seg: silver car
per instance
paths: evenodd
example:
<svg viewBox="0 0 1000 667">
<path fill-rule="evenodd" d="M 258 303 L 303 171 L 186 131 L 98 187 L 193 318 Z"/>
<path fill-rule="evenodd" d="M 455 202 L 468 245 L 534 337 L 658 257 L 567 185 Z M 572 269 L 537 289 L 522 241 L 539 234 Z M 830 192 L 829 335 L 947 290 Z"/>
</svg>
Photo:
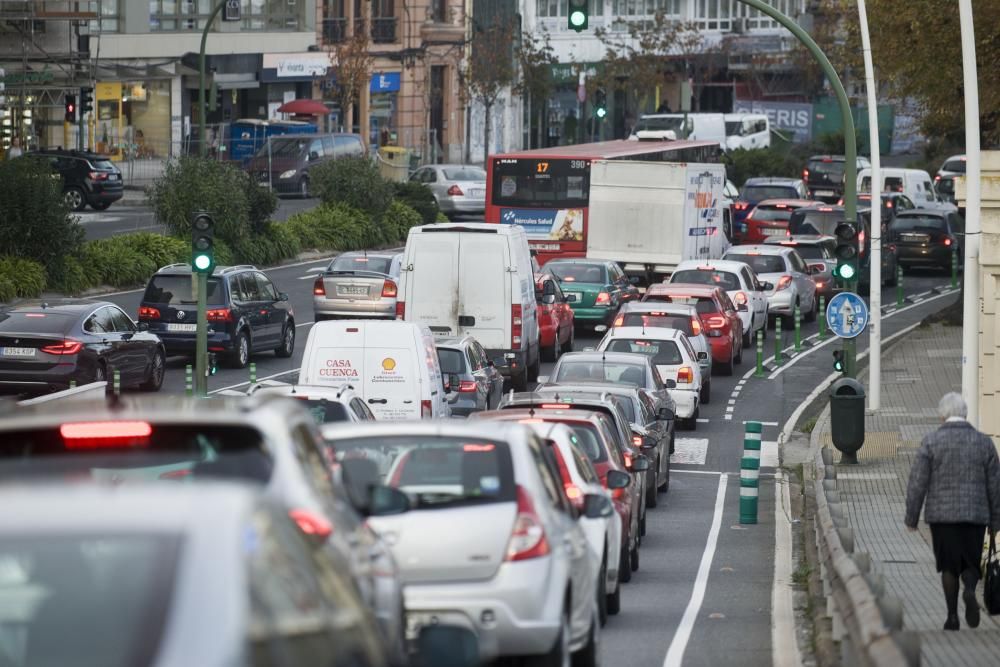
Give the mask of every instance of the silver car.
<svg viewBox="0 0 1000 667">
<path fill-rule="evenodd" d="M 393 547 L 404 584 L 408 636 L 412 638 L 422 627 L 440 622 L 474 629 L 479 637 L 480 658 L 485 662 L 508 656 L 528 656 L 543 665 L 565 665 L 573 652 L 581 664 L 595 665 L 600 622 L 596 596 L 599 567 L 578 520 L 580 516 L 607 517 L 614 509 L 606 496 L 585 495 L 582 512 L 576 509 L 566 495 L 556 459 L 539 437 L 523 425 L 488 422 L 423 422 L 353 425 L 327 430 L 327 440 L 337 461 L 369 462 L 370 480 L 402 490 L 410 497 L 411 511 L 404 517 L 380 517 L 369 520 Z"/>
<path fill-rule="evenodd" d="M 481 344 L 471 336 L 439 338 L 435 340 L 441 370 L 450 382 L 450 390 L 457 396 L 451 404 L 451 416 L 468 416 L 474 412 L 494 409 L 500 402 L 503 391 L 503 378 Z"/>
<path fill-rule="evenodd" d="M 410 181 L 422 183 L 430 188 L 441 212 L 447 216 L 471 214 L 481 214 L 485 211 L 486 187 L 486 171 L 477 166 L 457 164 L 424 165 L 411 175 Z"/>
<path fill-rule="evenodd" d="M 808 272 L 816 285 L 817 294 L 825 296 L 828 302 L 837 289 L 834 273 L 838 263 L 834 253 L 836 242 L 835 237 L 812 235 L 799 235 L 794 236 L 770 238 L 764 241 L 769 245 L 777 245 L 793 248 L 807 264 Z"/>
<path fill-rule="evenodd" d="M 320 270 L 313 287 L 314 318 L 316 322 L 339 317 L 354 318 L 368 318 L 395 319 L 399 275 L 403 253 L 371 252 L 360 251 L 344 253 L 333 259 L 325 269 Z"/>
<path fill-rule="evenodd" d="M 742 262 L 750 266 L 756 273 L 761 281 L 771 283 L 772 289 L 767 292 L 769 318 L 783 317 L 787 326 L 792 324 L 795 307 L 799 308 L 804 321 L 814 321 L 818 313 L 818 300 L 816 292 L 816 286 L 808 272 L 808 267 L 802 258 L 793 248 L 771 245 L 742 245 L 733 247 L 725 254 L 724 259 Z"/>
</svg>

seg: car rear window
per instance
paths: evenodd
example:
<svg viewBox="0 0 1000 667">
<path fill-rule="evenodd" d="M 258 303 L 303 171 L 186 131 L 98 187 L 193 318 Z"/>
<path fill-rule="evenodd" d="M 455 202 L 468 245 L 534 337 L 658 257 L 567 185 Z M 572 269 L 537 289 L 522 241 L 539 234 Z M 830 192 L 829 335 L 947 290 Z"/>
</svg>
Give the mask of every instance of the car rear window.
<svg viewBox="0 0 1000 667">
<path fill-rule="evenodd" d="M 599 359 L 592 362 L 572 360 L 563 358 L 559 364 L 553 381 L 558 383 L 583 382 L 607 382 L 628 384 L 639 387 L 646 387 L 646 367 L 637 363 L 633 364 L 609 361 L 603 362 Z"/>
<path fill-rule="evenodd" d="M 779 199 L 784 198 L 797 197 L 798 193 L 795 187 L 791 185 L 746 185 L 740 193 L 742 199 L 749 201 L 762 201 L 768 199 Z"/>
<path fill-rule="evenodd" d="M 657 312 L 628 312 L 623 315 L 623 321 L 621 326 L 625 326 L 660 327 L 680 330 L 688 336 L 693 335 L 690 318 L 683 315 L 675 315 Z"/>
<path fill-rule="evenodd" d="M 793 235 L 810 235 L 833 236 L 838 223 L 845 218 L 844 212 L 830 209 L 824 210 L 813 208 L 803 208 L 793 212 L 789 220 L 789 233 Z"/>
<path fill-rule="evenodd" d="M 192 292 L 192 281 L 190 276 L 182 275 L 157 275 L 152 278 L 145 291 L 143 298 L 143 302 L 165 305 L 196 305 L 197 301 Z M 218 278 L 209 278 L 207 282 L 207 304 L 212 305 L 219 305 L 225 303 L 224 291 L 221 287 L 222 280 Z"/>
<path fill-rule="evenodd" d="M 757 255 L 732 253 L 726 255 L 726 260 L 743 262 L 750 266 L 757 274 L 774 273 L 780 273 L 785 271 L 785 263 L 783 257 L 776 255 Z"/>
<path fill-rule="evenodd" d="M 327 270 L 333 272 L 355 272 L 359 271 L 376 272 L 385 274 L 389 273 L 392 258 L 356 256 L 339 256 L 331 262 Z"/>
<path fill-rule="evenodd" d="M 40 334 L 49 333 L 65 333 L 77 318 L 66 314 L 51 312 L 47 313 L 37 312 L 4 311 L 0 310 L 0 333 L 8 332 Z"/>
<path fill-rule="evenodd" d="M 739 277 L 735 274 L 731 272 L 716 270 L 692 269 L 694 270 L 682 270 L 673 273 L 670 279 L 670 283 L 681 283 L 717 286 L 727 291 L 739 290 L 741 287 Z"/>
<path fill-rule="evenodd" d="M 68 423 L 41 428 L 3 432 L 0 436 L 0 478 L 23 480 L 33 476 L 62 478 L 68 481 L 143 482 L 162 480 L 191 481 L 206 479 L 225 479 L 264 484 L 270 480 L 273 466 L 261 433 L 254 428 L 238 424 L 168 424 L 139 421 L 104 421 L 94 420 Z"/>
<path fill-rule="evenodd" d="M 778 207 L 773 205 L 767 206 L 757 206 L 750 214 L 750 219 L 763 222 L 774 222 L 772 221 L 784 222 L 788 221 L 794 209 L 787 206 Z"/>
<path fill-rule="evenodd" d="M 960 160 L 950 160 L 945 162 L 942 168 L 943 171 L 957 172 L 965 175 L 967 162 L 959 159 Z"/>
<path fill-rule="evenodd" d="M 819 159 L 810 159 L 807 164 L 807 168 L 810 173 L 817 173 L 838 176 L 843 176 L 845 169 L 845 160 Z"/>
<path fill-rule="evenodd" d="M 575 443 L 586 455 L 592 463 L 599 463 L 607 461 L 607 454 L 600 441 L 600 437 L 597 427 L 593 424 L 581 422 L 563 422 L 569 426 L 577 439 Z"/>
<path fill-rule="evenodd" d="M 439 348 L 437 352 L 442 374 L 462 374 L 466 372 L 466 366 L 464 356 L 461 350 L 443 348 Z"/>
<path fill-rule="evenodd" d="M 461 168 L 443 169 L 444 179 L 452 181 L 486 181 L 486 173 L 484 169 L 468 168 Z"/>
<path fill-rule="evenodd" d="M 804 259 L 825 259 L 826 257 L 823 251 L 822 247 L 814 245 L 796 245 L 792 246 L 799 255 Z"/>
<path fill-rule="evenodd" d="M 891 223 L 890 230 L 896 232 L 932 232 L 947 233 L 947 226 L 944 219 L 934 216 L 902 216 L 897 218 Z"/>
<path fill-rule="evenodd" d="M 634 339 L 614 339 L 607 346 L 608 351 L 642 354 L 648 356 L 655 365 L 675 365 L 683 363 L 683 358 L 675 342 L 670 340 Z"/>
<path fill-rule="evenodd" d="M 103 159 L 98 160 L 91 160 L 90 162 L 94 169 L 101 171 L 108 171 L 110 172 L 117 171 L 117 169 L 113 163 L 109 160 Z"/>
<path fill-rule="evenodd" d="M 549 262 L 545 268 L 556 277 L 565 282 L 578 282 L 583 283 L 606 284 L 608 281 L 606 267 L 599 265 L 556 262 Z"/>
<path fill-rule="evenodd" d="M 129 667 L 140 662 L 139 656 L 154 659 L 167 616 L 182 541 L 175 535 L 159 533 L 104 534 L 88 532 L 83 528 L 69 535 L 5 535 L 0 543 L 0 599 L 5 600 L 0 611 L 0 654 L 3 665 L 100 665 L 104 667 Z"/>
<path fill-rule="evenodd" d="M 338 439 L 331 442 L 336 460 L 347 465 L 349 461 L 368 460 L 370 482 L 391 486 L 406 492 L 414 502 L 415 509 L 433 509 L 475 504 L 509 502 L 515 500 L 515 485 L 511 458 L 507 443 L 489 439 L 431 435 L 423 436 L 408 436 L 354 438 Z"/>
<path fill-rule="evenodd" d="M 716 302 L 711 296 L 692 296 L 680 294 L 660 294 L 647 292 L 642 299 L 643 302 L 663 302 L 681 304 L 694 306 L 699 314 L 713 314 L 719 312 Z"/>
<path fill-rule="evenodd" d="M 954 183 L 954 179 L 951 177 L 943 177 L 937 181 L 936 189 L 939 194 L 948 195 L 954 194 L 955 190 Z"/>
<path fill-rule="evenodd" d="M 327 423 L 351 421 L 347 407 L 342 403 L 338 401 L 331 401 L 320 398 L 315 399 L 306 397 L 296 396 L 295 398 L 301 401 L 306 409 L 310 412 L 317 424 L 321 425 Z"/>
</svg>

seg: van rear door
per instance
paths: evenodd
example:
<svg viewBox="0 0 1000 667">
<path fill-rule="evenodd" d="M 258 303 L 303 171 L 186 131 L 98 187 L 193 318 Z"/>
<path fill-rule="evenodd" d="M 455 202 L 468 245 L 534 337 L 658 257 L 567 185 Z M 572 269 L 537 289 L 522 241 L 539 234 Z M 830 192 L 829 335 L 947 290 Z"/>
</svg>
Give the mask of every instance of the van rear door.
<svg viewBox="0 0 1000 667">
<path fill-rule="evenodd" d="M 414 233 L 409 237 L 404 264 L 412 266 L 405 279 L 405 321 L 425 323 L 435 335 L 456 335 L 458 331 L 459 295 L 459 252 L 460 234 L 450 233 Z"/>
<path fill-rule="evenodd" d="M 511 315 L 511 281 L 514 275 L 508 272 L 508 267 L 512 266 L 508 237 L 495 233 L 469 233 L 461 233 L 458 277 L 458 333 L 474 336 L 486 349 L 507 349 L 511 347 L 510 337 Z"/>
<path fill-rule="evenodd" d="M 365 370 L 362 395 L 377 419 L 390 421 L 421 418 L 421 387 L 420 376 L 412 346 L 384 347 L 367 347 L 364 352 Z M 412 335 L 406 335 L 399 343 L 412 342 Z"/>
</svg>

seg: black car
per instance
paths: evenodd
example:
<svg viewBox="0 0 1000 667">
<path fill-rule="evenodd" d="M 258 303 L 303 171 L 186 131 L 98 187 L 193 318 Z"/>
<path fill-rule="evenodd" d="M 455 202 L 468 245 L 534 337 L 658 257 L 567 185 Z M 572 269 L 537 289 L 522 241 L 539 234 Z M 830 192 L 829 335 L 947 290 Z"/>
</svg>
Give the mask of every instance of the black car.
<svg viewBox="0 0 1000 667">
<path fill-rule="evenodd" d="M 897 252 L 899 265 L 906 269 L 912 267 L 924 267 L 951 270 L 952 254 L 957 252 L 959 260 L 963 257 L 960 242 L 960 234 L 965 230 L 961 216 L 954 212 L 917 209 L 898 214 L 889 226 L 885 242 Z"/>
<path fill-rule="evenodd" d="M 49 161 L 54 172 L 61 176 L 64 184 L 63 189 L 66 204 L 72 211 L 82 211 L 89 205 L 96 210 L 105 210 L 114 202 L 122 198 L 124 189 L 121 171 L 112 163 L 109 157 L 92 152 L 53 149 L 38 151 L 26 154 L 27 157 L 38 157 Z"/>
<path fill-rule="evenodd" d="M 73 382 L 80 385 L 98 381 L 111 381 L 114 371 L 119 371 L 122 387 L 138 386 L 144 390 L 157 391 L 162 385 L 165 368 L 165 349 L 160 339 L 143 324 L 137 324 L 114 303 L 87 300 L 63 299 L 47 301 L 25 301 L 0 309 L 0 392 L 11 394 L 40 394 L 68 389 Z"/>
<path fill-rule="evenodd" d="M 231 267 L 217 266 L 207 280 L 208 352 L 223 354 L 229 365 L 240 369 L 247 365 L 251 353 L 272 349 L 279 358 L 291 357 L 294 350 L 296 332 L 293 310 L 286 293 L 279 292 L 270 278 L 254 266 L 243 265 Z M 195 352 L 197 302 L 192 291 L 191 268 L 189 264 L 175 264 L 160 269 L 150 280 L 145 290 L 138 312 L 139 319 L 163 340 L 168 354 L 190 355 Z"/>
<path fill-rule="evenodd" d="M 803 172 L 802 178 L 809 190 L 809 198 L 829 203 L 837 202 L 844 192 L 844 183 L 846 167 L 846 158 L 842 155 L 817 155 L 809 158 Z M 871 166 L 869 160 L 863 157 L 858 157 L 856 162 L 858 171 Z"/>
</svg>

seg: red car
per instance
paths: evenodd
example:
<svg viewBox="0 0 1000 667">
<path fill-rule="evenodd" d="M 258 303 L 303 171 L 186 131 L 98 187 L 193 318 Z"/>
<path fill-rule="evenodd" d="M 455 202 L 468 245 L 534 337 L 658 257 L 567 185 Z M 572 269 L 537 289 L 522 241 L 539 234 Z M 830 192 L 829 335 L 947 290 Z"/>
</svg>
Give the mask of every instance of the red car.
<svg viewBox="0 0 1000 667">
<path fill-rule="evenodd" d="M 573 350 L 574 338 L 574 312 L 563 294 L 558 281 L 551 274 L 535 274 L 535 291 L 542 357 L 547 361 L 556 361 L 561 352 L 569 352 Z"/>
<path fill-rule="evenodd" d="M 708 338 L 712 352 L 713 364 L 719 365 L 722 374 L 731 375 L 736 364 L 742 363 L 742 324 L 735 306 L 724 289 L 715 286 L 677 283 L 651 285 L 643 297 L 642 302 L 663 302 L 693 305 L 699 314 L 705 334 Z"/>
<path fill-rule="evenodd" d="M 784 236 L 788 228 L 788 222 L 792 212 L 801 207 L 815 205 L 816 201 L 795 199 L 770 199 L 759 202 L 743 222 L 744 227 L 741 244 L 757 244 L 764 243 L 769 236 Z"/>
</svg>

